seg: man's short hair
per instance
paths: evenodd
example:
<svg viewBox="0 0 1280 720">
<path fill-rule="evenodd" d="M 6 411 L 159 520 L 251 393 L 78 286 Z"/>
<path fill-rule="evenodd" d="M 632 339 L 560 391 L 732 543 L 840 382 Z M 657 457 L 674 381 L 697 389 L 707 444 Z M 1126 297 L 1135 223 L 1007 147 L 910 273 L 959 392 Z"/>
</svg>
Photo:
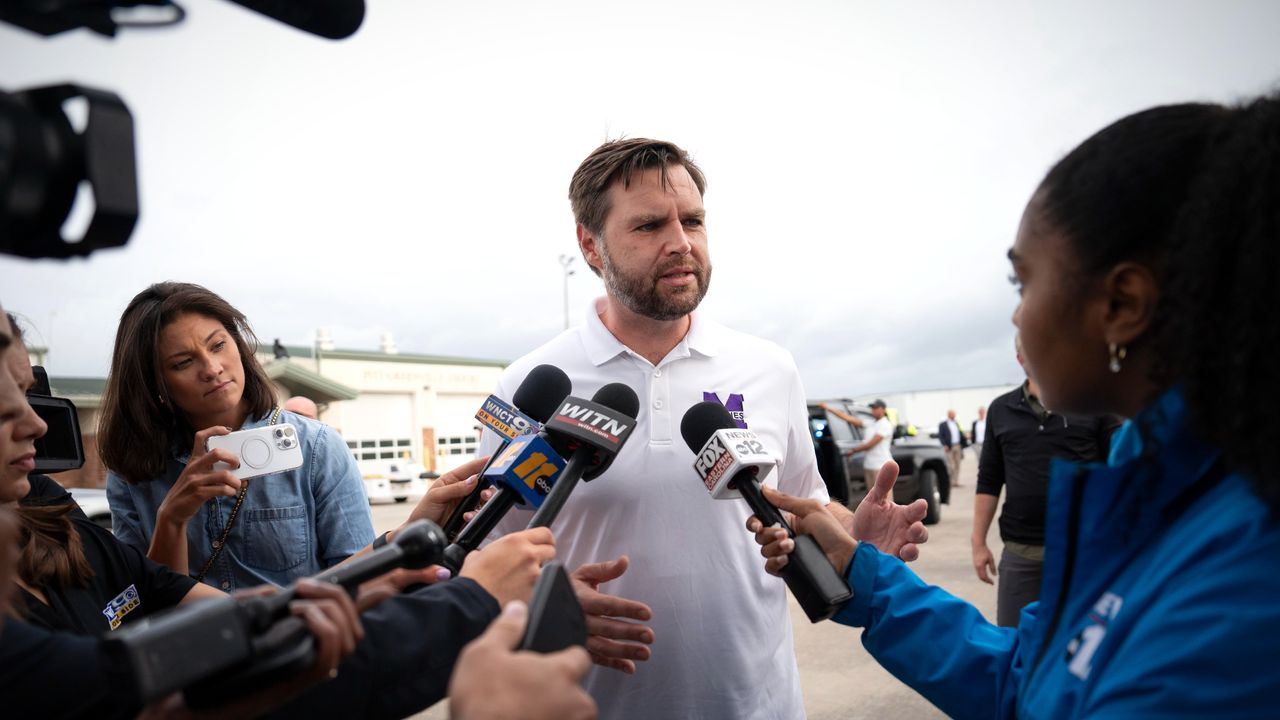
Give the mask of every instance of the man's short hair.
<svg viewBox="0 0 1280 720">
<path fill-rule="evenodd" d="M 705 177 L 686 151 L 672 143 L 644 138 L 610 140 L 594 150 L 579 166 L 573 176 L 569 190 L 569 197 L 576 222 L 584 227 L 597 238 L 601 236 L 605 219 L 611 208 L 609 191 L 612 185 L 620 179 L 626 188 L 637 173 L 656 168 L 661 169 L 661 183 L 664 190 L 668 187 L 668 167 L 677 164 L 683 166 L 692 178 L 700 194 L 705 194 Z"/>
</svg>

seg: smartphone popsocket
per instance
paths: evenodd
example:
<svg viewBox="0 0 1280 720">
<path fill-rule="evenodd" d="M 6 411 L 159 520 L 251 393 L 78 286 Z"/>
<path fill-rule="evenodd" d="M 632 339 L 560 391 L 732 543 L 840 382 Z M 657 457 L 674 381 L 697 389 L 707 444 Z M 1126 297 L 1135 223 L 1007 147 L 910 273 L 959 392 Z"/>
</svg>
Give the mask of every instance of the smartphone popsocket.
<svg viewBox="0 0 1280 720">
<path fill-rule="evenodd" d="M 214 470 L 231 470 L 234 476 L 242 480 L 287 471 L 301 466 L 303 458 L 295 427 L 290 424 L 283 423 L 233 432 L 226 435 L 210 437 L 206 444 L 207 450 L 224 449 L 236 455 L 240 461 L 240 468 L 234 469 L 222 461 L 214 463 Z"/>
</svg>

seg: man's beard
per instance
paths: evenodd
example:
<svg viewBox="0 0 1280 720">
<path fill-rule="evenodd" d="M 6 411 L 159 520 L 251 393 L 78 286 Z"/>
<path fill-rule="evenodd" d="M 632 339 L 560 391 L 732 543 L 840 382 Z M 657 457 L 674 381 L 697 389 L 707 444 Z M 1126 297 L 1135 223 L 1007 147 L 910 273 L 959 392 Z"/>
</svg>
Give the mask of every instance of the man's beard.
<svg viewBox="0 0 1280 720">
<path fill-rule="evenodd" d="M 703 266 L 689 256 L 675 258 L 663 264 L 648 275 L 629 275 L 613 265 L 605 244 L 601 242 L 602 273 L 605 284 L 610 296 L 615 298 L 630 311 L 641 316 L 660 321 L 676 320 L 689 314 L 698 306 L 708 290 L 711 272 L 711 265 Z M 695 283 L 694 287 L 684 286 L 665 296 L 659 292 L 659 278 L 673 270 L 682 268 L 694 273 Z"/>
</svg>

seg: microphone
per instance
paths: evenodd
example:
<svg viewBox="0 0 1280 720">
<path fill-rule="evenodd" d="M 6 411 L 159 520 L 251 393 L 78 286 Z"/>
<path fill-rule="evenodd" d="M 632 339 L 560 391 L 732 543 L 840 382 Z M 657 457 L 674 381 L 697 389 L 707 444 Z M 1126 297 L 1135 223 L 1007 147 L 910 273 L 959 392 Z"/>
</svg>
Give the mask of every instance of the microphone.
<svg viewBox="0 0 1280 720">
<path fill-rule="evenodd" d="M 549 419 L 543 431 L 563 455 L 568 453 L 569 461 L 545 499 L 538 507 L 527 528 L 549 527 L 564 505 L 579 479 L 590 481 L 604 472 L 616 456 L 634 428 L 639 408 L 639 400 L 632 389 L 622 383 L 610 383 L 600 388 L 589 402 L 571 396 L 564 400 L 559 411 Z"/>
<path fill-rule="evenodd" d="M 572 390 L 571 382 L 566 374 L 555 365 L 542 364 L 533 368 L 520 384 L 513 396 L 513 407 L 492 394 L 477 411 L 475 419 L 505 438 L 480 473 L 481 479 L 473 490 L 463 499 L 446 520 L 442 527 L 450 541 L 455 540 L 464 523 L 464 515 L 474 510 L 479 503 L 482 491 L 490 485 L 483 480 L 496 458 L 504 452 L 511 440 L 521 436 L 538 432 L 542 423 L 546 422 L 556 410 L 559 404 Z"/>
<path fill-rule="evenodd" d="M 810 535 L 797 535 L 787 523 L 778 509 L 763 496 L 760 484 L 777 465 L 753 431 L 739 428 L 727 410 L 717 402 L 703 402 L 690 407 L 681 421 L 681 434 L 689 448 L 696 453 L 694 468 L 714 499 L 743 498 L 766 527 L 782 527 L 794 541 L 795 548 L 781 574 L 788 587 L 810 620 L 815 623 L 829 618 L 852 597 L 852 590 L 832 566 L 815 540 Z"/>
<path fill-rule="evenodd" d="M 475 550 L 514 505 L 528 503 L 539 509 L 533 520 L 549 523 L 567 498 L 568 493 L 587 469 L 607 464 L 635 425 L 633 418 L 618 411 L 606 403 L 616 403 L 633 413 L 638 412 L 638 400 L 632 390 L 624 385 L 612 384 L 602 387 L 590 402 L 573 396 L 564 398 L 560 408 L 538 435 L 523 436 L 512 441 L 501 455 L 497 456 L 488 476 L 499 490 L 475 515 L 452 544 L 445 548 L 442 565 L 457 574 L 468 552 Z M 567 489 L 555 491 L 565 476 L 571 476 Z M 565 454 L 572 455 L 569 463 L 563 459 Z M 549 500 L 551 508 L 543 512 Z"/>
<path fill-rule="evenodd" d="M 148 703 L 185 688 L 189 706 L 207 707 L 226 702 L 228 686 L 246 693 L 283 680 L 314 662 L 314 642 L 302 619 L 288 615 L 288 604 L 296 597 L 296 586 L 290 586 L 271 596 L 237 600 L 230 596 L 206 600 L 159 613 L 113 632 L 104 639 L 114 657 L 122 658 L 133 670 L 138 695 Z M 441 530 L 428 520 L 419 520 L 403 528 L 392 542 L 367 555 L 314 576 L 316 580 L 337 584 L 354 594 L 360 584 L 400 567 L 421 568 L 438 563 L 446 541 Z"/>
<path fill-rule="evenodd" d="M 230 0 L 237 4 L 306 32 L 329 39 L 343 39 L 355 33 L 362 23 L 365 12 L 365 0 Z"/>
</svg>

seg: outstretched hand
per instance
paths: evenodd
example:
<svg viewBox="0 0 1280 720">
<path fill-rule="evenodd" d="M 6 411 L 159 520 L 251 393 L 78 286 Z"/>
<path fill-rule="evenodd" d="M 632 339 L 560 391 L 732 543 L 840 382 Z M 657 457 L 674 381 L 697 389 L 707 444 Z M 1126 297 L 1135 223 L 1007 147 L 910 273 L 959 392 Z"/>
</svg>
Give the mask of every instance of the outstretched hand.
<svg viewBox="0 0 1280 720">
<path fill-rule="evenodd" d="M 928 540 L 928 532 L 922 522 L 927 513 L 927 501 L 922 498 L 907 505 L 898 505 L 893 500 L 892 491 L 900 470 L 896 462 L 888 461 L 881 468 L 873 486 L 853 513 L 850 533 L 855 540 L 873 545 L 881 552 L 898 557 L 907 562 L 915 561 L 919 556 L 919 546 Z"/>
<path fill-rule="evenodd" d="M 586 618 L 588 634 L 587 648 L 594 663 L 632 674 L 636 673 L 635 661 L 646 661 L 650 655 L 649 645 L 654 641 L 654 630 L 640 623 L 652 618 L 652 610 L 643 603 L 602 593 L 598 589 L 601 584 L 620 577 L 627 569 L 629 561 L 626 555 L 612 561 L 583 565 L 571 574 L 571 582 Z"/>
<path fill-rule="evenodd" d="M 817 500 L 793 497 L 766 485 L 763 490 L 766 499 L 784 513 L 785 520 L 797 534 L 812 536 L 836 571 L 843 576 L 856 549 L 857 543 L 830 510 Z M 757 516 L 753 515 L 747 520 L 746 528 L 755 534 L 755 540 L 761 547 L 761 553 L 766 559 L 766 569 L 770 574 L 779 575 L 788 562 L 790 553 L 794 551 L 795 543 L 784 528 L 775 526 L 765 527 Z"/>
</svg>

